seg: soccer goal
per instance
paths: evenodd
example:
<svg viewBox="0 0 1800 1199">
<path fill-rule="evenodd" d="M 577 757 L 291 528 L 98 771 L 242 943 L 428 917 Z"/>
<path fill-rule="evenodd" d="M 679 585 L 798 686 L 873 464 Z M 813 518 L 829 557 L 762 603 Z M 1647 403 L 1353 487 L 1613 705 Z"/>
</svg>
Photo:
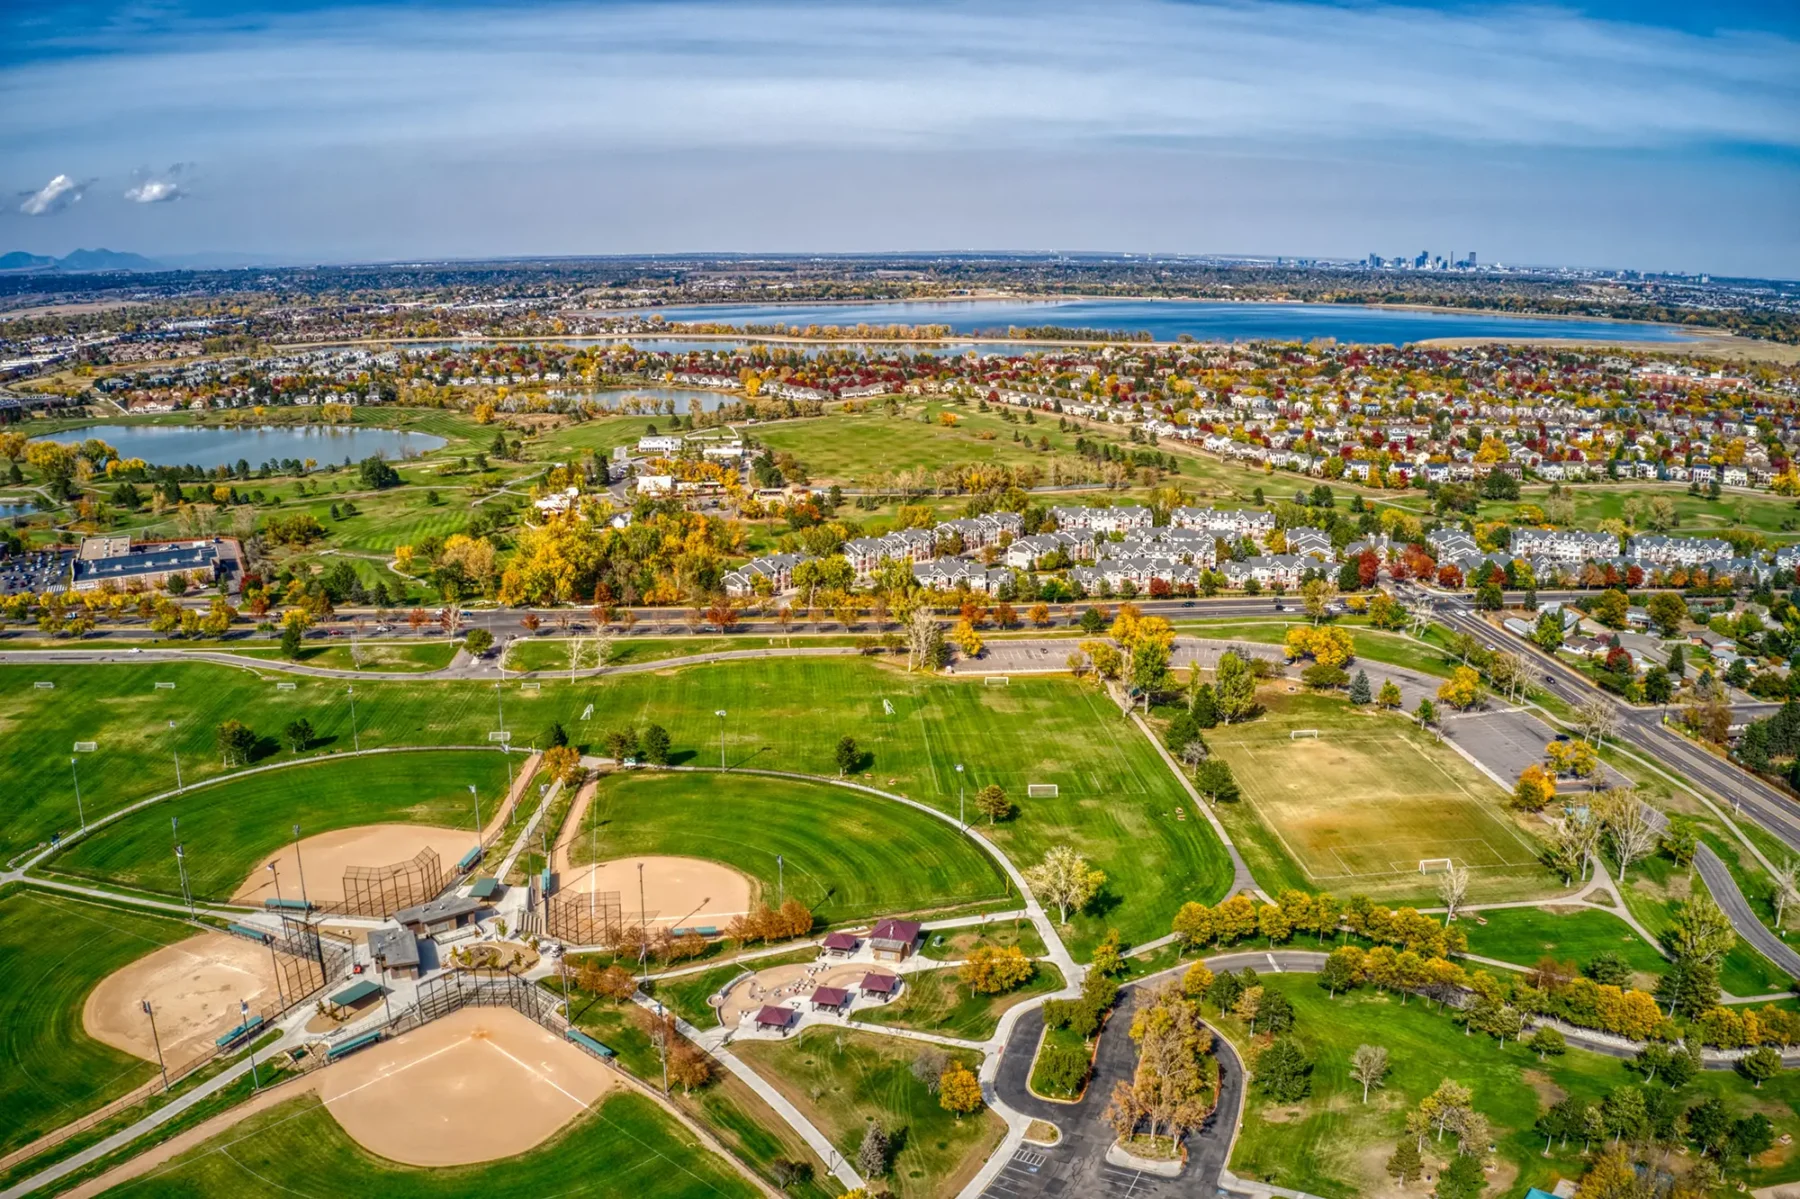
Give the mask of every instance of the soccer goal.
<svg viewBox="0 0 1800 1199">
<path fill-rule="evenodd" d="M 521 692 L 537 693 L 541 691 L 541 683 L 534 682 L 520 683 L 520 688 Z"/>
<path fill-rule="evenodd" d="M 172 690 L 176 688 L 175 682 L 165 682 L 159 681 L 154 683 L 154 690 Z"/>
<path fill-rule="evenodd" d="M 487 734 L 489 742 L 508 743 L 512 738 L 512 733 L 509 731 L 491 731 Z"/>
<path fill-rule="evenodd" d="M 1055 784 L 1029 784 L 1027 789 L 1028 797 L 1033 798 L 1053 798 L 1059 796 L 1059 786 Z"/>
<path fill-rule="evenodd" d="M 1424 874 L 1439 872 L 1448 872 L 1454 864 L 1451 858 L 1434 858 L 1432 859 L 1421 859 L 1419 863 L 1419 873 Z"/>
<path fill-rule="evenodd" d="M 890 700 L 884 698 L 882 702 L 885 714 L 889 716 L 895 715 L 895 710 Z"/>
<path fill-rule="evenodd" d="M 295 691 L 297 686 L 294 682 L 278 682 L 276 685 L 278 691 Z"/>
<path fill-rule="evenodd" d="M 1315 729 L 1298 729 L 1290 731 L 1290 741 L 1305 738 L 1318 739 L 1319 735 L 1319 730 Z"/>
<path fill-rule="evenodd" d="M 1008 676 L 996 676 L 990 675 L 984 677 L 984 685 L 990 687 L 1005 687 L 1009 686 L 1010 680 Z"/>
<path fill-rule="evenodd" d="M 97 742 L 93 741 L 76 741 L 73 746 L 74 752 L 89 753 L 97 751 Z"/>
<path fill-rule="evenodd" d="M 586 705 L 580 718 L 583 722 L 592 718 L 594 707 L 592 703 Z"/>
<path fill-rule="evenodd" d="M 56 685 L 53 681 L 38 681 L 33 684 L 36 689 L 54 690 Z"/>
</svg>

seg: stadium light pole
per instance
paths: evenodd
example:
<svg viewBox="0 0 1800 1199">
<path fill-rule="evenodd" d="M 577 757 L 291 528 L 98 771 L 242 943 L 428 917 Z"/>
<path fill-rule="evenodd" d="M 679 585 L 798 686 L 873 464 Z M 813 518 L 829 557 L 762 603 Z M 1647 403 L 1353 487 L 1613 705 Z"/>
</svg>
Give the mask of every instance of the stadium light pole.
<svg viewBox="0 0 1800 1199">
<path fill-rule="evenodd" d="M 720 720 L 721 771 L 726 770 L 725 721 L 728 714 L 726 710 L 718 710 L 714 713 Z"/>
<path fill-rule="evenodd" d="M 260 1079 L 257 1071 L 255 1055 L 255 1039 L 253 1034 L 249 1044 L 249 1057 L 253 1075 L 253 1088 L 260 1092 Z M 240 1026 L 248 1023 L 249 1010 L 247 1001 L 240 999 Z"/>
<path fill-rule="evenodd" d="M 346 687 L 349 698 L 353 737 L 353 747 L 356 752 L 360 752 L 360 743 L 357 728 L 354 701 L 354 687 Z"/>
<path fill-rule="evenodd" d="M 178 743 L 172 738 L 172 750 L 177 778 L 178 792 L 184 790 L 179 759 L 179 752 Z M 176 722 L 172 720 L 168 722 L 168 726 L 173 732 L 177 727 Z"/>
<path fill-rule="evenodd" d="M 966 822 L 964 808 L 964 765 L 959 763 L 954 767 L 958 776 L 959 798 L 959 828 L 966 831 Z"/>
<path fill-rule="evenodd" d="M 78 772 L 75 757 L 70 757 L 70 763 L 76 801 L 78 809 L 78 817 L 82 834 L 86 832 L 85 816 L 79 784 Z"/>
<path fill-rule="evenodd" d="M 380 976 L 387 1022 L 391 1024 L 393 1019 L 391 1011 L 391 1002 L 389 996 L 389 989 L 386 978 L 386 953 L 376 954 L 376 960 Z"/>
<path fill-rule="evenodd" d="M 184 845 L 177 841 L 174 848 L 183 895 L 188 905 L 190 913 L 190 919 L 196 919 L 195 906 L 185 871 L 185 850 Z M 172 816 L 172 829 L 176 826 L 177 818 Z"/>
<path fill-rule="evenodd" d="M 638 868 L 640 883 L 640 983 L 647 980 L 647 951 L 648 947 L 647 924 L 647 905 L 644 886 L 644 863 L 640 862 Z"/>
<path fill-rule="evenodd" d="M 505 731 L 504 723 L 503 700 L 503 685 L 497 681 L 493 686 L 496 692 L 497 714 L 500 733 Z"/>
<path fill-rule="evenodd" d="M 301 826 L 296 822 L 292 827 L 296 857 L 296 863 L 303 903 L 310 912 L 310 904 L 306 890 L 300 844 L 301 834 Z"/>
<path fill-rule="evenodd" d="M 661 1000 L 655 1000 L 658 1019 L 658 1044 L 662 1073 L 662 1088 L 666 1097 L 669 1093 L 666 1051 L 667 1027 L 667 1019 Z"/>
<path fill-rule="evenodd" d="M 160 1046 L 160 1041 L 154 1017 L 153 1007 L 149 999 L 141 999 L 141 1006 L 143 1011 L 149 1019 L 152 1032 L 153 1040 L 164 1085 L 164 1092 L 167 1093 L 170 1087 L 166 1066 Z"/>
<path fill-rule="evenodd" d="M 478 851 L 482 845 L 482 830 L 478 794 L 476 784 L 469 784 L 468 789 L 471 795 L 474 808 L 475 828 L 476 838 L 475 847 Z"/>
<path fill-rule="evenodd" d="M 266 864 L 266 869 L 271 873 L 276 894 L 278 911 L 284 902 L 281 893 L 278 870 L 278 861 L 273 860 Z"/>
</svg>

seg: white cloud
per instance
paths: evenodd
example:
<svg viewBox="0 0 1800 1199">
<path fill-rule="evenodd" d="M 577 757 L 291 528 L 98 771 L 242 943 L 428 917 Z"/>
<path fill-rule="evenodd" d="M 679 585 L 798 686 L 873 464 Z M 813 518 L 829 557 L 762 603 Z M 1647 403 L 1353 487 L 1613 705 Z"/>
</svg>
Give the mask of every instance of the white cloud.
<svg viewBox="0 0 1800 1199">
<path fill-rule="evenodd" d="M 76 180 L 65 174 L 57 174 L 43 187 L 37 191 L 20 193 L 22 200 L 18 210 L 28 216 L 42 216 L 55 214 L 78 202 L 83 196 L 88 183 Z"/>
<path fill-rule="evenodd" d="M 188 194 L 179 181 L 179 176 L 188 168 L 186 164 L 177 163 L 160 174 L 151 172 L 146 168 L 135 172 L 136 182 L 123 193 L 124 199 L 133 203 L 144 204 L 166 203 L 185 198 Z"/>
</svg>

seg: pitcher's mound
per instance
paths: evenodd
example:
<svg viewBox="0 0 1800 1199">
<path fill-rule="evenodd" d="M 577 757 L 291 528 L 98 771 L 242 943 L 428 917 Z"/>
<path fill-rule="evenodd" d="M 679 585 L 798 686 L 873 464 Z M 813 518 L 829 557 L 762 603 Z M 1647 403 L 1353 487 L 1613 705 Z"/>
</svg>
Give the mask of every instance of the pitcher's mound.
<svg viewBox="0 0 1800 1199">
<path fill-rule="evenodd" d="M 292 842 L 257 865 L 232 896 L 234 903 L 259 903 L 276 896 L 276 879 L 267 868 L 268 862 L 276 862 L 281 897 L 294 900 L 301 897 L 300 879 L 303 870 L 308 900 L 325 908 L 344 898 L 343 878 L 348 867 L 382 867 L 410 861 L 424 848 L 436 850 L 444 876 L 448 878 L 456 862 L 476 844 L 473 828 L 457 830 L 425 825 L 377 824 L 330 831 L 300 840 L 298 862 Z"/>
<path fill-rule="evenodd" d="M 733 918 L 750 910 L 754 885 L 748 877 L 724 865 L 708 860 L 668 856 L 642 856 L 573 867 L 558 882 L 559 889 L 566 892 L 618 892 L 626 922 L 635 922 L 639 909 L 639 863 L 643 864 L 643 903 L 651 924 L 725 928 Z"/>
<path fill-rule="evenodd" d="M 171 1068 L 198 1056 L 217 1037 L 240 1024 L 240 1001 L 248 1002 L 253 1013 L 278 1001 L 270 949 L 248 939 L 219 932 L 206 932 L 157 950 L 109 975 L 89 993 L 83 1009 L 83 1025 L 91 1037 L 154 1063 L 157 1055 L 149 1018 L 140 1007 L 143 1000 L 151 1002 L 164 1055 Z"/>
<path fill-rule="evenodd" d="M 520 1154 L 544 1142 L 575 1117 L 594 1106 L 617 1082 L 609 1068 L 510 1008 L 466 1008 L 402 1036 L 351 1055 L 319 1074 L 318 1089 L 323 1103 L 348 1134 L 370 1152 L 393 1161 L 416 1166 L 441 1167 L 488 1161 Z"/>
</svg>

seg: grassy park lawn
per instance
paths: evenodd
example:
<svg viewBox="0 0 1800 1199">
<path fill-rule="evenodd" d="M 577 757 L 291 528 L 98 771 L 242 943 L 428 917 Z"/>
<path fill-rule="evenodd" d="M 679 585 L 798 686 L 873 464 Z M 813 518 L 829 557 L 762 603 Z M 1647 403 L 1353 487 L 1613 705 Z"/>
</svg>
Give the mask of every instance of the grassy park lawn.
<svg viewBox="0 0 1800 1199">
<path fill-rule="evenodd" d="M 1530 1049 L 1479 1035 L 1466 1037 L 1448 1015 L 1415 998 L 1407 1003 L 1365 990 L 1330 1000 L 1311 975 L 1265 975 L 1260 981 L 1289 995 L 1298 1017 L 1294 1036 L 1314 1061 L 1312 1096 L 1297 1104 L 1281 1106 L 1252 1091 L 1231 1166 L 1235 1173 L 1333 1199 L 1347 1199 L 1387 1188 L 1384 1163 L 1402 1132 L 1405 1113 L 1447 1077 L 1473 1088 L 1476 1108 L 1493 1122 L 1501 1171 L 1491 1177 L 1490 1193 L 1519 1194 L 1530 1184 L 1549 1190 L 1557 1176 L 1575 1178 L 1584 1170 L 1576 1143 L 1543 1157 L 1544 1142 L 1531 1131 L 1538 1114 L 1566 1093 L 1595 1103 L 1620 1084 L 1641 1081 L 1622 1061 L 1576 1049 L 1540 1064 Z M 1687 1106 L 1716 1093 L 1740 1116 L 1760 1109 L 1775 1123 L 1776 1135 L 1800 1133 L 1793 1105 L 1800 1096 L 1800 1072 L 1786 1072 L 1757 1090 L 1733 1073 L 1707 1070 L 1681 1092 Z M 1349 1060 L 1358 1044 L 1387 1047 L 1391 1068 L 1385 1088 L 1371 1092 L 1368 1104 L 1360 1103 L 1361 1088 L 1349 1078 Z M 1800 1165 L 1789 1146 L 1775 1151 L 1781 1160 L 1750 1172 L 1752 1187 L 1800 1177 Z M 1241 1047 L 1248 1042 L 1238 1021 L 1228 1018 L 1214 1021 Z"/>
<path fill-rule="evenodd" d="M 601 780 L 586 821 L 573 839 L 571 856 L 576 866 L 592 860 L 596 829 L 599 861 L 651 853 L 715 859 L 757 880 L 763 899 L 775 901 L 778 854 L 784 859 L 785 894 L 806 904 L 820 921 L 837 923 L 889 914 L 925 912 L 1008 896 L 1011 887 L 996 863 L 951 824 L 900 804 L 823 784 L 748 775 L 644 772 L 611 775 Z"/>
<path fill-rule="evenodd" d="M 776 1158 L 814 1162 L 815 1181 L 789 1189 L 791 1195 L 824 1197 L 835 1191 L 824 1170 L 804 1141 L 743 1081 L 721 1070 L 712 1083 L 691 1095 L 677 1088 L 671 1091 L 670 1100 L 707 1125 L 740 1157 L 772 1182 L 768 1169 Z M 654 1085 L 660 1085 L 661 1067 L 657 1049 L 650 1035 L 637 1023 L 635 1006 L 575 991 L 573 1009 L 577 1026 L 614 1050 L 625 1070 Z M 562 994 L 553 979 L 544 984 L 556 995 Z"/>
<path fill-rule="evenodd" d="M 197 788 L 129 816 L 72 845 L 50 863 L 60 873 L 173 895 L 180 894 L 180 880 L 171 850 L 170 816 L 179 817 L 190 886 L 197 899 L 228 900 L 258 862 L 292 840 L 291 826 L 298 822 L 305 836 L 374 823 L 411 823 L 473 828 L 473 813 L 467 788 L 473 782 L 490 805 L 499 802 L 507 782 L 507 761 L 500 753 L 468 750 L 421 751 L 319 760 Z"/>
<path fill-rule="evenodd" d="M 1621 955 L 1640 975 L 1639 985 L 1651 990 L 1651 979 L 1667 970 L 1668 962 L 1617 916 L 1606 911 L 1587 907 L 1564 907 L 1497 909 L 1458 917 L 1457 925 L 1468 937 L 1469 953 L 1530 967 L 1546 956 L 1561 962 L 1572 961 L 1583 967 L 1601 952 L 1612 951 Z"/>
<path fill-rule="evenodd" d="M 485 744 L 499 717 L 493 685 L 377 677 L 355 682 L 353 696 L 343 680 L 260 675 L 251 667 L 197 662 L 0 666 L 0 734 L 15 741 L 26 734 L 31 752 L 13 752 L 7 761 L 9 789 L 17 801 L 0 808 L 0 843 L 7 855 L 75 827 L 77 811 L 69 758 L 73 743 L 94 742 L 94 751 L 75 754 L 83 804 L 89 821 L 176 786 L 175 756 L 179 755 L 182 779 L 189 785 L 227 772 L 216 750 L 216 727 L 227 719 L 240 719 L 262 737 L 252 762 L 258 765 L 297 757 L 279 742 L 285 724 L 304 717 L 314 727 L 314 742 L 307 752 L 375 747 Z M 554 718 L 571 719 L 572 696 L 510 688 L 504 693 L 505 728 L 517 730 L 521 744 L 540 734 Z"/>
<path fill-rule="evenodd" d="M 1399 898 L 1431 894 L 1430 880 L 1419 873 L 1420 859 L 1450 857 L 1473 868 L 1472 900 L 1516 899 L 1549 891 L 1555 882 L 1537 861 L 1537 849 L 1502 806 L 1504 796 L 1487 777 L 1404 718 L 1351 707 L 1345 700 L 1265 688 L 1260 697 L 1267 712 L 1251 722 L 1216 728 L 1206 735 L 1212 749 L 1231 765 L 1243 792 L 1242 805 L 1268 829 L 1268 837 L 1251 834 L 1242 848 L 1260 879 L 1264 865 L 1271 867 L 1266 883 L 1289 884 L 1297 871 L 1307 888 Z M 1243 814 L 1221 804 L 1233 834 L 1246 823 Z M 1317 729 L 1318 738 L 1290 739 L 1296 729 Z"/>
<path fill-rule="evenodd" d="M 302 664 L 334 669 L 400 673 L 435 671 L 448 666 L 459 648 L 459 643 L 447 640 L 395 641 L 389 642 L 360 639 L 355 647 L 339 638 L 327 644 L 310 643 L 303 646 L 296 660 Z M 282 657 L 279 646 L 259 646 L 248 648 L 233 648 L 232 652 L 261 659 L 278 659 Z"/>
<path fill-rule="evenodd" d="M 922 956 L 940 960 L 961 960 L 978 948 L 986 946 L 1001 948 L 1017 946 L 1029 957 L 1041 957 L 1046 951 L 1042 940 L 1032 922 L 1021 917 L 989 924 L 937 930 L 926 934 Z"/>
<path fill-rule="evenodd" d="M 1659 853 L 1631 866 L 1627 879 L 1620 888 L 1632 913 L 1651 933 L 1660 937 L 1672 925 L 1678 905 L 1697 889 L 1705 890 L 1699 877 Z M 1739 997 L 1790 991 L 1794 982 L 1746 942 L 1740 939 L 1720 964 L 1719 983 L 1726 993 Z"/>
<path fill-rule="evenodd" d="M 0 973 L 8 982 L 0 994 L 0 1059 L 8 1064 L 0 1073 L 0 1153 L 14 1149 L 66 1123 L 152 1077 L 154 1065 L 88 1037 L 81 1022 L 86 995 L 108 975 L 153 950 L 193 936 L 196 930 L 175 920 L 92 904 L 37 889 L 11 888 L 0 897 Z"/>
<path fill-rule="evenodd" d="M 258 764 L 289 755 L 276 741 L 287 722 L 305 716 L 315 729 L 315 748 L 344 749 L 355 739 L 364 747 L 482 744 L 501 723 L 525 743 L 559 720 L 578 744 L 600 744 L 610 728 L 657 723 L 670 730 L 677 761 L 710 765 L 723 745 L 728 764 L 835 776 L 834 750 L 841 736 L 853 736 L 864 754 L 861 781 L 955 814 L 959 798 L 994 782 L 1005 788 L 1021 810 L 1011 822 L 977 828 L 1024 868 L 1056 845 L 1075 845 L 1109 878 L 1100 898 L 1064 935 L 1080 953 L 1116 926 L 1129 943 L 1160 936 L 1182 901 L 1221 899 L 1231 873 L 1223 847 L 1204 820 L 1177 818 L 1185 797 L 1151 744 L 1102 697 L 1065 677 L 1019 678 L 1006 688 L 915 674 L 864 658 L 790 658 L 707 665 L 526 685 L 371 677 L 349 686 L 338 680 L 261 677 L 251 668 L 202 663 L 0 666 L 0 735 L 29 731 L 38 752 L 9 763 L 14 795 L 27 797 L 0 813 L 0 841 L 11 853 L 75 826 L 76 805 L 66 746 L 93 740 L 96 750 L 77 756 L 82 797 L 89 820 L 174 787 L 176 751 L 187 783 L 224 773 L 214 746 L 217 724 L 241 718 L 266 739 Z M 1032 783 L 1056 784 L 1056 798 L 1030 798 Z"/>
<path fill-rule="evenodd" d="M 395 1199 L 423 1199 L 480 1194 L 563 1194 L 575 1179 L 605 1180 L 603 1190 L 640 1199 L 687 1199 L 693 1195 L 755 1197 L 755 1188 L 647 1098 L 621 1090 L 529 1154 L 478 1165 L 433 1169 L 402 1166 L 372 1155 L 354 1143 L 313 1095 L 303 1096 L 251 1116 L 156 1170 L 109 1192 L 121 1196 L 165 1195 L 239 1197 L 300 1195 L 331 1199 L 347 1194 L 380 1194 Z"/>
<path fill-rule="evenodd" d="M 899 1147 L 889 1176 L 881 1181 L 901 1199 L 956 1195 L 999 1143 L 1005 1132 L 1003 1121 L 987 1110 L 959 1118 L 941 1108 L 935 1095 L 911 1073 L 912 1063 L 926 1046 L 866 1033 L 815 1027 L 782 1041 L 740 1041 L 732 1048 L 818 1126 L 842 1155 L 853 1161 L 869 1123 L 878 1120 Z M 974 1071 L 979 1064 L 978 1054 L 952 1052 L 950 1056 Z"/>
<path fill-rule="evenodd" d="M 851 1019 L 864 1023 L 934 1032 L 969 1040 L 984 1040 L 993 1035 L 1004 1012 L 1026 1000 L 1061 989 L 1065 985 L 1060 971 L 1048 962 L 1038 962 L 1033 977 L 1015 991 L 994 995 L 977 995 L 959 981 L 956 967 L 907 974 L 901 995 L 887 1004 L 855 1011 Z"/>
</svg>

